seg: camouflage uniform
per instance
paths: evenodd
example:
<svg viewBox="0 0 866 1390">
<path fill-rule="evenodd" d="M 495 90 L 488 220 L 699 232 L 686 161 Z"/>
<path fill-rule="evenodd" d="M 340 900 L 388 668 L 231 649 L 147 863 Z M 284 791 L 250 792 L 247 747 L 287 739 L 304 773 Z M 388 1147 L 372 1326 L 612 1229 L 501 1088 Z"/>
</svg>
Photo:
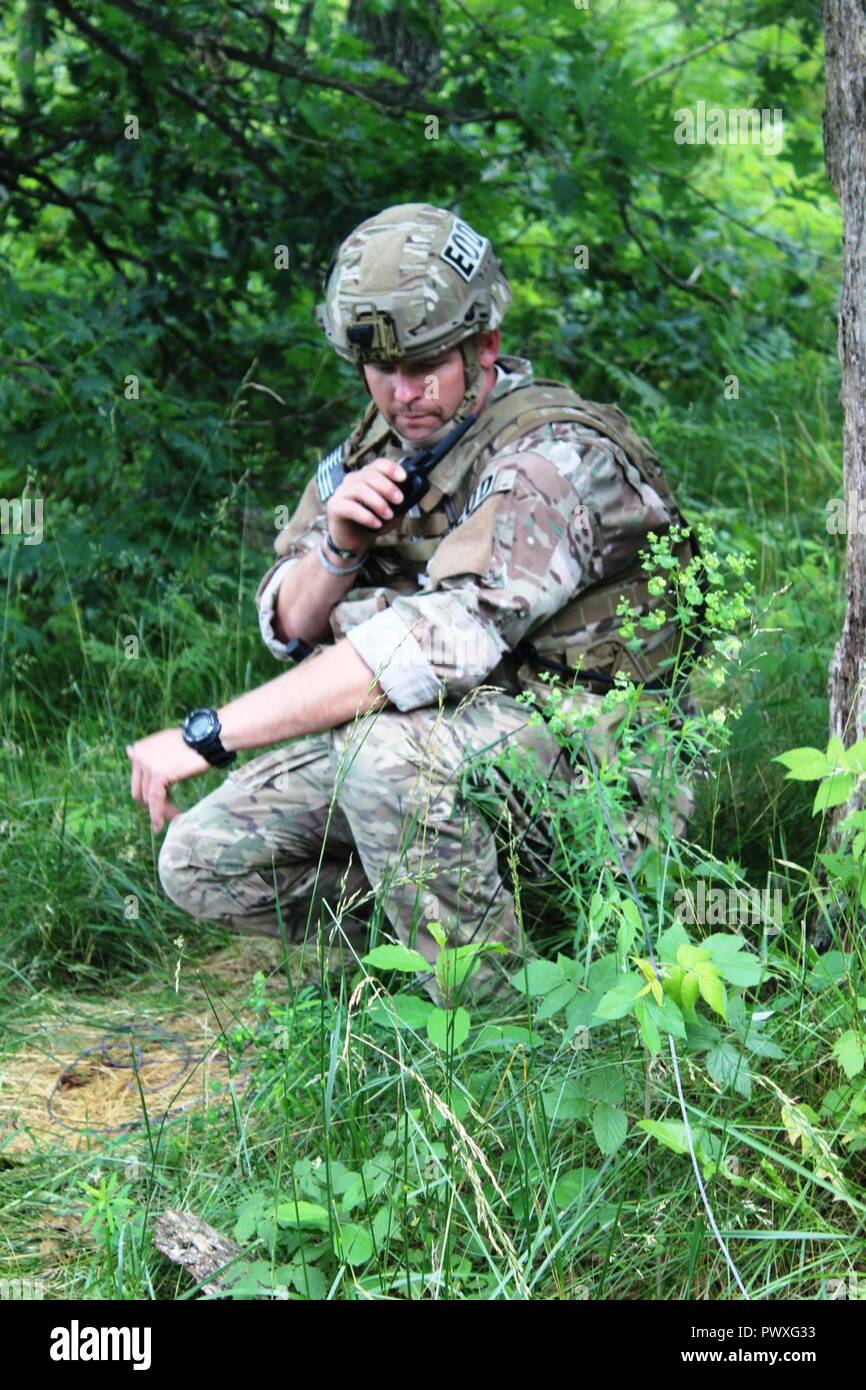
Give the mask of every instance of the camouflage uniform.
<svg viewBox="0 0 866 1390">
<path fill-rule="evenodd" d="M 244 930 L 276 933 L 275 890 L 289 934 L 345 919 L 339 905 L 373 889 L 395 935 L 433 961 L 437 948 L 424 923 L 440 920 L 453 943 L 496 939 L 519 951 L 519 928 L 502 852 L 528 825 L 527 805 L 502 768 L 496 773 L 495 825 L 460 793 L 461 777 L 473 758 L 500 746 L 520 747 L 546 777 L 554 767 L 563 785 L 578 776 L 547 727 L 531 727 L 527 708 L 513 698 L 533 680 L 516 649 L 521 640 L 555 618 L 576 595 L 593 590 L 644 544 L 647 531 L 662 531 L 678 517 L 671 500 L 641 477 L 622 448 L 581 419 L 535 423 L 499 448 L 494 436 L 484 448 L 463 441 L 434 469 L 430 493 L 386 535 L 376 537 L 355 584 L 330 613 L 331 636 L 351 642 L 392 702 L 386 711 L 273 750 L 231 773 L 221 788 L 172 822 L 160 857 L 160 875 L 168 895 L 192 913 Z M 290 522 L 275 543 L 279 559 L 263 578 L 256 596 L 262 637 L 276 658 L 285 660 L 286 648 L 273 634 L 275 593 L 293 564 L 321 542 L 327 526 L 320 474 L 311 478 Z M 403 458 L 408 449 L 371 406 L 344 446 L 351 467 L 377 456 Z M 513 391 L 539 393 L 526 358 L 501 356 L 496 382 L 478 421 Z M 628 859 L 655 833 L 655 819 L 641 808 L 647 777 L 638 768 L 629 774 L 636 814 L 625 832 Z M 601 716 L 590 738 L 600 758 L 609 757 L 618 714 L 600 715 L 601 695 L 585 690 L 574 699 Z M 685 785 L 675 808 L 674 830 L 683 830 L 692 805 Z M 478 993 L 493 983 L 496 967 L 486 964 L 474 979 Z M 534 824 L 528 843 L 544 855 L 544 826 Z M 363 923 L 356 923 L 352 946 L 363 943 Z"/>
</svg>

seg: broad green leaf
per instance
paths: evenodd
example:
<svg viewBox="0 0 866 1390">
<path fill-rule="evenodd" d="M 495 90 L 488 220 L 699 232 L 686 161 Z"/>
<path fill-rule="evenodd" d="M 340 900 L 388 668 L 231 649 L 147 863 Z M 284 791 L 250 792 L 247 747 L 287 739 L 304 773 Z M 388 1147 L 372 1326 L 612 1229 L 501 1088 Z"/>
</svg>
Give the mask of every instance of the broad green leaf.
<svg viewBox="0 0 866 1390">
<path fill-rule="evenodd" d="M 640 1127 L 666 1147 L 679 1154 L 688 1154 L 688 1145 L 686 1139 L 684 1126 L 682 1122 L 668 1120 L 660 1121 L 649 1119 L 642 1119 L 637 1122 Z"/>
<path fill-rule="evenodd" d="M 679 1038 L 686 1038 L 686 1030 L 682 1012 L 672 997 L 664 996 L 661 1006 L 657 1004 L 655 1000 L 648 1000 L 646 1004 L 648 1015 L 658 1029 Z"/>
<path fill-rule="evenodd" d="M 438 1008 L 432 1010 L 427 1021 L 427 1030 L 430 1040 L 440 1049 L 447 1050 L 449 1046 L 456 1048 L 461 1046 L 468 1036 L 470 1028 L 470 1015 L 463 1007 L 448 1011 Z"/>
<path fill-rule="evenodd" d="M 625 1142 L 628 1126 L 627 1117 L 623 1111 L 606 1102 L 600 1102 L 594 1106 L 592 1114 L 592 1127 L 595 1138 L 601 1152 L 606 1155 L 614 1154 Z"/>
<path fill-rule="evenodd" d="M 745 987 L 752 987 L 759 983 L 764 972 L 764 968 L 759 958 L 747 948 L 745 941 L 740 937 L 728 935 L 715 935 L 706 939 L 703 945 L 709 958 L 722 978 L 735 985 Z"/>
<path fill-rule="evenodd" d="M 396 1015 L 396 1026 L 420 1030 L 425 1029 L 429 1015 L 434 1006 L 429 1000 L 411 994 L 398 994 L 377 1000 L 370 1006 L 370 1018 L 374 1023 L 394 1026 L 394 1015 Z"/>
<path fill-rule="evenodd" d="M 820 750 L 809 747 L 801 747 L 789 751 L 772 759 L 779 762 L 788 769 L 787 778 L 795 780 L 816 780 L 831 774 L 834 766 Z"/>
<path fill-rule="evenodd" d="M 719 1043 L 708 1052 L 705 1059 L 709 1074 L 718 1085 L 726 1087 L 732 1084 L 738 1071 L 747 1070 L 747 1065 L 742 1055 L 734 1045 L 726 1040 Z"/>
<path fill-rule="evenodd" d="M 546 994 L 536 1014 L 536 1021 L 540 1022 L 548 1019 L 566 1007 L 580 992 L 574 982 L 570 981 Z"/>
<path fill-rule="evenodd" d="M 473 1051 L 481 1049 L 491 1050 L 504 1048 L 513 1049 L 516 1043 L 529 1048 L 538 1045 L 541 1040 L 541 1035 L 519 1025 L 503 1025 L 488 1023 L 481 1027 L 473 1042 Z"/>
<path fill-rule="evenodd" d="M 419 952 L 397 944 L 386 944 L 376 947 L 362 958 L 362 963 L 376 968 L 415 973 L 431 971 L 431 964 Z"/>
<path fill-rule="evenodd" d="M 305 1227 L 314 1227 L 320 1229 L 328 1229 L 329 1219 L 327 1210 L 320 1205 L 304 1201 L 290 1201 L 277 1206 L 275 1213 L 275 1219 L 280 1226 Z"/>
<path fill-rule="evenodd" d="M 691 972 L 703 961 L 707 959 L 706 954 L 702 947 L 687 943 L 678 947 L 676 954 L 676 962 L 682 966 L 685 970 Z"/>
<path fill-rule="evenodd" d="M 511 975 L 510 984 L 521 993 L 528 991 L 530 997 L 545 994 L 567 982 L 567 978 L 559 965 L 554 962 L 546 960 L 536 960 L 531 962 L 524 968 Z"/>
<path fill-rule="evenodd" d="M 474 971 L 483 955 L 504 953 L 505 947 L 500 943 L 477 943 L 441 951 L 437 959 L 435 970 L 437 980 L 443 993 L 447 994 L 459 988 Z"/>
<path fill-rule="evenodd" d="M 431 921 L 427 923 L 427 929 L 440 948 L 445 948 L 447 943 L 447 935 L 441 923 L 437 921 Z"/>
<path fill-rule="evenodd" d="M 689 944 L 689 939 L 687 931 L 682 923 L 676 922 L 660 934 L 656 947 L 656 953 L 660 960 L 670 963 L 675 963 L 677 959 L 677 951 L 680 946 Z"/>
<path fill-rule="evenodd" d="M 355 1223 L 347 1223 L 340 1227 L 343 1257 L 347 1263 L 354 1265 L 363 1264 L 370 1260 L 374 1252 L 374 1245 L 370 1230 Z"/>
<path fill-rule="evenodd" d="M 638 1001 L 635 1007 L 635 1016 L 638 1022 L 641 1037 L 651 1056 L 657 1056 L 661 1048 L 661 1039 L 658 1026 L 648 1010 L 653 1002 L 644 998 Z"/>
<path fill-rule="evenodd" d="M 854 777 L 846 772 L 829 777 L 819 784 L 813 804 L 812 811 L 813 815 L 820 811 L 829 809 L 845 802 L 850 798 L 854 787 Z"/>
<path fill-rule="evenodd" d="M 694 1010 L 697 1001 L 699 989 L 699 977 L 696 971 L 691 971 L 683 977 L 680 990 L 680 997 L 681 1007 L 684 1014 L 691 1014 Z"/>
<path fill-rule="evenodd" d="M 698 985 L 701 996 L 710 1008 L 725 1020 L 727 1015 L 727 997 L 724 985 L 715 967 L 709 962 L 704 962 L 697 968 Z"/>
<path fill-rule="evenodd" d="M 630 972 L 621 978 L 615 986 L 604 995 L 595 1011 L 595 1016 L 600 1019 L 611 1020 L 622 1018 L 633 1012 L 635 1002 L 643 987 L 643 980 L 639 973 Z"/>
<path fill-rule="evenodd" d="M 577 1078 L 572 1077 L 548 1088 L 542 1093 L 542 1102 L 546 1116 L 552 1122 L 562 1122 L 568 1120 L 584 1120 L 589 1112 L 590 1103 L 586 1095 L 583 1083 Z"/>
<path fill-rule="evenodd" d="M 832 736 L 829 740 L 827 748 L 827 758 L 833 769 L 845 768 L 847 767 L 845 747 L 841 739 L 837 736 Z"/>
<path fill-rule="evenodd" d="M 582 1200 L 587 1192 L 598 1178 L 598 1171 L 589 1167 L 571 1169 L 562 1174 L 557 1181 L 554 1188 L 554 1201 L 558 1209 L 562 1210 L 575 1202 Z"/>
<path fill-rule="evenodd" d="M 620 1104 L 623 1100 L 625 1095 L 625 1078 L 622 1067 L 614 1063 L 606 1063 L 599 1067 L 595 1067 L 589 1072 L 587 1080 L 587 1090 L 589 1095 L 593 1100 L 614 1105 Z"/>
<path fill-rule="evenodd" d="M 641 1119 L 637 1125 L 666 1147 L 681 1155 L 687 1155 L 689 1151 L 685 1127 L 681 1121 Z M 719 1142 L 703 1130 L 692 1126 L 692 1137 L 695 1154 L 699 1161 L 704 1164 L 714 1162 L 719 1150 Z"/>
<path fill-rule="evenodd" d="M 852 1030 L 848 1030 L 839 1037 L 833 1046 L 832 1053 L 850 1081 L 864 1069 L 864 1052 L 862 1039 L 859 1034 Z"/>
<path fill-rule="evenodd" d="M 858 741 L 846 751 L 845 760 L 847 770 L 855 774 L 861 774 L 866 773 L 866 739 Z"/>
</svg>

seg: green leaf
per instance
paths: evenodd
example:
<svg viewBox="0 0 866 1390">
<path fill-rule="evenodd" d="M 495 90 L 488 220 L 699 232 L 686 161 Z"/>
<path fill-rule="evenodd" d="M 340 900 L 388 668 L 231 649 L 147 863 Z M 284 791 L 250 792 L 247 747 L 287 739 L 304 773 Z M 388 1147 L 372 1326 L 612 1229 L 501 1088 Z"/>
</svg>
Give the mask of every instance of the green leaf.
<svg viewBox="0 0 866 1390">
<path fill-rule="evenodd" d="M 661 1038 L 657 1024 L 650 1014 L 648 1005 L 654 1002 L 647 997 L 643 997 L 635 1006 L 635 1016 L 638 1022 L 641 1037 L 651 1056 L 657 1056 L 661 1048 Z"/>
<path fill-rule="evenodd" d="M 383 944 L 376 947 L 362 958 L 362 963 L 376 968 L 414 973 L 431 971 L 431 964 L 419 952 L 397 944 Z"/>
<path fill-rule="evenodd" d="M 831 774 L 834 770 L 833 765 L 820 750 L 809 747 L 801 747 L 789 751 L 772 759 L 779 762 L 789 770 L 786 778 L 796 780 L 816 780 Z"/>
<path fill-rule="evenodd" d="M 640 1127 L 666 1147 L 679 1154 L 688 1154 L 688 1147 L 683 1122 L 671 1121 L 660 1121 L 648 1119 L 642 1119 L 637 1123 Z"/>
<path fill-rule="evenodd" d="M 641 975 L 635 972 L 630 972 L 621 978 L 617 984 L 603 996 L 595 1011 L 595 1016 L 600 1019 L 611 1020 L 622 1018 L 633 1012 L 634 1004 L 645 983 Z"/>
<path fill-rule="evenodd" d="M 685 1127 L 681 1121 L 658 1121 L 643 1119 L 638 1122 L 639 1127 L 645 1130 L 664 1145 L 679 1154 L 689 1154 Z M 699 1127 L 692 1126 L 692 1137 L 696 1157 L 703 1166 L 717 1161 L 721 1148 L 720 1142 L 714 1135 Z"/>
<path fill-rule="evenodd" d="M 614 1154 L 625 1142 L 628 1126 L 627 1117 L 623 1111 L 605 1102 L 600 1102 L 594 1108 L 592 1114 L 592 1129 L 600 1151 L 606 1155 Z"/>
<path fill-rule="evenodd" d="M 846 751 L 845 762 L 847 770 L 855 774 L 861 774 L 866 773 L 866 738 L 857 742 Z"/>
<path fill-rule="evenodd" d="M 832 1054 L 850 1081 L 864 1069 L 864 1053 L 863 1044 L 859 1034 L 852 1030 L 848 1030 L 839 1037 L 833 1047 Z"/>
<path fill-rule="evenodd" d="M 536 960 L 529 963 L 525 968 L 516 972 L 510 979 L 511 985 L 521 993 L 528 991 L 530 996 L 546 994 L 568 981 L 562 969 L 557 963 L 546 960 Z"/>
<path fill-rule="evenodd" d="M 813 804 L 812 811 L 813 815 L 822 810 L 826 810 L 846 802 L 851 796 L 854 786 L 854 777 L 847 773 L 840 773 L 828 778 L 819 784 Z"/>
<path fill-rule="evenodd" d="M 486 1023 L 480 1029 L 473 1042 L 473 1051 L 480 1049 L 495 1050 L 505 1047 L 510 1050 L 517 1044 L 530 1048 L 539 1044 L 542 1036 L 520 1025 L 503 1025 Z"/>
<path fill-rule="evenodd" d="M 340 1227 L 343 1257 L 347 1263 L 354 1265 L 367 1263 L 374 1253 L 374 1244 L 369 1230 L 355 1223 L 347 1223 Z"/>
<path fill-rule="evenodd" d="M 648 1015 L 658 1029 L 679 1038 L 686 1038 L 686 1030 L 682 1012 L 674 1000 L 666 995 L 660 1007 L 651 997 L 645 1001 Z"/>
<path fill-rule="evenodd" d="M 427 1033 L 434 1045 L 443 1050 L 447 1050 L 450 1046 L 456 1048 L 461 1046 L 468 1036 L 470 1029 L 470 1015 L 463 1007 L 452 1010 L 433 1008 L 427 1020 Z"/>
<path fill-rule="evenodd" d="M 403 993 L 376 1000 L 370 1007 L 369 1016 L 374 1023 L 386 1026 L 394 1026 L 396 1017 L 396 1026 L 410 1028 L 418 1031 L 426 1029 L 428 1017 L 434 1006 L 431 1002 L 418 996 Z"/>
<path fill-rule="evenodd" d="M 328 1211 L 320 1205 L 304 1201 L 295 1202 L 291 1201 L 278 1205 L 275 1211 L 275 1219 L 280 1226 L 311 1227 L 322 1229 L 328 1229 L 329 1225 Z"/>
<path fill-rule="evenodd" d="M 557 1208 L 561 1210 L 583 1199 L 587 1192 L 598 1178 L 598 1171 L 589 1167 L 583 1167 L 570 1170 L 562 1174 L 557 1181 L 554 1188 L 554 1201 Z"/>
<path fill-rule="evenodd" d="M 724 985 L 714 965 L 708 961 L 702 963 L 695 972 L 698 979 L 698 986 L 701 996 L 711 1009 L 727 1022 L 727 997 Z"/>
<path fill-rule="evenodd" d="M 445 948 L 447 941 L 447 935 L 441 923 L 437 921 L 431 921 L 427 923 L 427 929 L 433 937 L 437 944 L 441 948 Z"/>
<path fill-rule="evenodd" d="M 505 946 L 501 943 L 477 943 L 440 951 L 436 962 L 435 971 L 437 980 L 443 993 L 447 995 L 459 988 L 474 971 L 483 955 L 505 953 Z"/>
<path fill-rule="evenodd" d="M 693 1013 L 699 992 L 699 977 L 696 971 L 690 971 L 682 980 L 680 992 L 681 1007 L 684 1015 Z"/>
<path fill-rule="evenodd" d="M 709 958 L 714 964 L 719 975 L 730 983 L 741 987 L 751 987 L 759 984 L 764 972 L 764 968 L 759 958 L 747 948 L 745 941 L 740 937 L 724 934 L 708 937 L 703 944 Z"/>
<path fill-rule="evenodd" d="M 675 963 L 677 959 L 677 951 L 680 946 L 689 944 L 689 939 L 687 931 L 682 923 L 676 922 L 660 934 L 656 947 L 656 952 L 659 959 L 667 963 Z"/>
<path fill-rule="evenodd" d="M 733 1083 L 739 1071 L 747 1071 L 747 1065 L 742 1055 L 734 1045 L 726 1040 L 719 1043 L 706 1054 L 706 1063 L 709 1074 L 716 1083 L 725 1088 Z"/>
<path fill-rule="evenodd" d="M 595 1067 L 589 1074 L 587 1084 L 587 1090 L 589 1095 L 593 1100 L 614 1105 L 621 1103 L 625 1095 L 625 1077 L 621 1066 L 615 1063 L 607 1063 L 599 1067 Z"/>
<path fill-rule="evenodd" d="M 837 736 L 832 736 L 829 740 L 827 748 L 827 758 L 830 763 L 833 770 L 847 767 L 845 747 L 842 740 Z"/>
<path fill-rule="evenodd" d="M 552 1122 L 562 1122 L 568 1120 L 584 1120 L 589 1112 L 589 1102 L 582 1082 L 576 1078 L 566 1078 L 557 1085 L 547 1088 L 542 1094 L 542 1102 L 546 1116 Z"/>
<path fill-rule="evenodd" d="M 580 992 L 578 988 L 573 982 L 569 981 L 548 993 L 539 1007 L 536 1016 L 538 1022 L 544 1021 L 568 1006 L 571 1001 L 579 996 Z"/>
</svg>

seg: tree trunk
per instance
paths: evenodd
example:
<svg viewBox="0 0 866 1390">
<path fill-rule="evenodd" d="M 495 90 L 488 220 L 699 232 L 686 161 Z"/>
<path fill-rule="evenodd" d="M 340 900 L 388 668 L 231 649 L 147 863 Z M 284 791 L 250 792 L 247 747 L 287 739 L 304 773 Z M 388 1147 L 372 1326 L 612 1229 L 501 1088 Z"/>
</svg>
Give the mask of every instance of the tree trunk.
<svg viewBox="0 0 866 1390">
<path fill-rule="evenodd" d="M 866 517 L 866 214 L 866 14 L 861 0 L 823 0 L 825 37 L 826 105 L 824 116 L 825 157 L 828 176 L 842 206 L 844 229 L 843 279 L 838 328 L 838 347 L 842 370 L 841 400 L 844 411 L 843 445 L 845 516 L 851 518 Z M 847 601 L 843 630 L 831 661 L 829 672 L 830 731 L 848 745 L 866 736 L 866 534 L 849 521 L 847 532 Z M 833 828 L 854 806 L 850 801 L 833 812 Z"/>
<path fill-rule="evenodd" d="M 351 30 L 368 44 L 377 58 L 395 69 L 419 90 L 434 82 L 442 65 L 437 39 L 441 20 L 440 0 L 428 0 L 422 7 L 407 0 L 396 0 L 387 11 L 378 14 L 369 8 L 366 0 L 349 0 L 348 23 Z"/>
</svg>

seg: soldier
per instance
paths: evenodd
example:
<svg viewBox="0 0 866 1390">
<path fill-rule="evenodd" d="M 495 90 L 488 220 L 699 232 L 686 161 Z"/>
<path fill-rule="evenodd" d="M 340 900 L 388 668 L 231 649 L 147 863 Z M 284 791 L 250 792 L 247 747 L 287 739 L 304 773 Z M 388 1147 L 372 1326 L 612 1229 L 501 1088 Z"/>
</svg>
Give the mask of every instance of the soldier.
<svg viewBox="0 0 866 1390">
<path fill-rule="evenodd" d="M 149 807 L 154 830 L 171 821 L 158 862 L 164 891 L 189 913 L 247 932 L 315 936 L 318 922 L 354 950 L 364 941 L 364 921 L 347 928 L 353 905 L 376 898 L 392 935 L 434 961 L 438 948 L 426 924 L 440 921 L 450 944 L 502 942 L 508 956 L 485 955 L 469 982 L 476 996 L 491 992 L 525 948 L 502 860 L 503 845 L 529 830 L 545 844 L 501 758 L 485 816 L 460 792 L 464 769 L 507 748 L 566 786 L 578 775 L 552 734 L 515 696 L 538 685 L 539 667 L 584 671 L 578 700 L 601 715 L 592 735 L 606 752 L 619 715 L 600 713 L 601 698 L 620 669 L 652 686 L 672 631 L 666 625 L 635 654 L 619 635 L 616 608 L 622 592 L 645 610 L 653 605 L 637 556 L 650 531 L 663 532 L 681 519 L 654 454 L 615 407 L 594 405 L 560 383 L 535 380 L 529 360 L 500 354 L 500 326 L 512 294 L 489 242 L 453 213 L 425 204 L 394 206 L 363 222 L 340 246 L 316 317 L 338 354 L 355 365 L 372 400 L 345 442 L 323 460 L 274 546 L 278 557 L 255 595 L 262 637 L 276 659 L 296 661 L 291 670 L 220 708 L 194 711 L 179 729 L 163 730 L 131 746 L 132 796 Z M 232 762 L 237 751 L 272 745 L 273 749 L 229 774 L 221 787 L 182 815 L 166 800 L 169 784 Z M 629 770 L 636 805 L 625 848 L 631 857 L 655 834 L 653 817 L 642 807 L 647 776 Z M 407 511 L 403 489 L 414 486 L 413 464 L 440 444 L 446 450 L 427 476 L 427 489 Z M 692 804 L 684 786 L 674 810 L 674 831 L 683 830 Z"/>
</svg>

